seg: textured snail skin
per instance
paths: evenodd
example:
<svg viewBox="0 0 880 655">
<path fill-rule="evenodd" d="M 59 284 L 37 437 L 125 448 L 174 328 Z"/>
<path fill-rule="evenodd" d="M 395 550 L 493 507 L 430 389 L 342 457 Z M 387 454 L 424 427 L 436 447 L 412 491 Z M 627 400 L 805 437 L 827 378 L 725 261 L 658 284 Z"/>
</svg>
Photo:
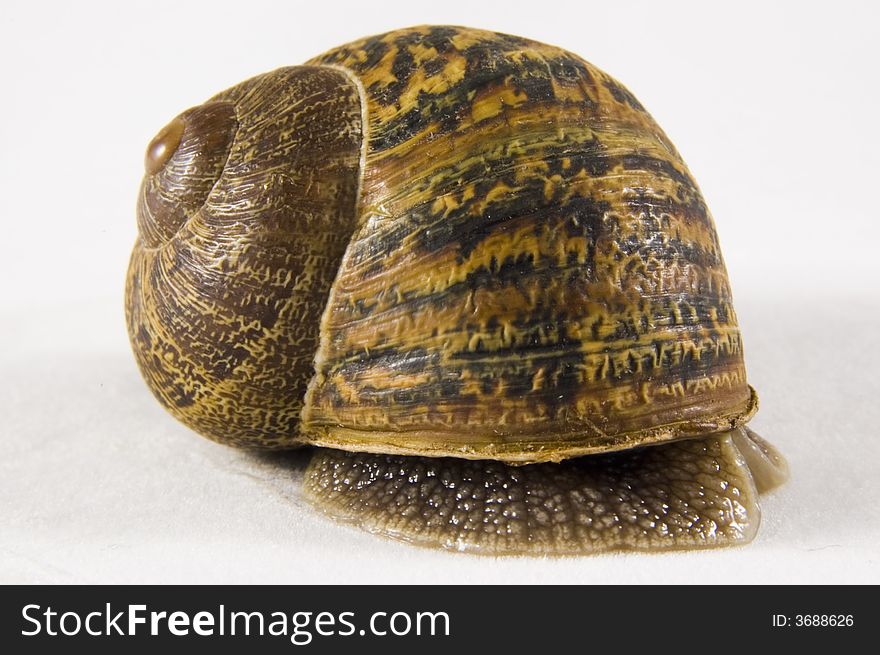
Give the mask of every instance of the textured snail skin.
<svg viewBox="0 0 880 655">
<path fill-rule="evenodd" d="M 371 531 L 415 544 L 493 555 L 570 555 L 615 550 L 657 550 L 708 547 L 748 542 L 755 536 L 760 520 L 756 485 L 730 433 L 619 453 L 612 453 L 572 459 L 560 464 L 547 463 L 516 467 L 497 462 L 368 454 L 322 449 L 311 461 L 305 487 L 306 495 L 331 515 Z"/>
<path fill-rule="evenodd" d="M 785 477 L 784 461 L 770 446 L 742 429 L 757 409 L 757 397 L 746 381 L 741 338 L 713 220 L 693 179 L 673 145 L 633 95 L 614 79 L 568 51 L 510 35 L 457 27 L 418 27 L 375 36 L 331 50 L 304 65 L 278 69 L 234 86 L 174 119 L 149 145 L 138 210 L 139 232 L 126 285 L 126 315 L 133 349 L 148 386 L 169 411 L 193 429 L 218 442 L 254 448 L 286 448 L 308 444 L 358 453 L 318 450 L 307 477 L 306 493 L 331 514 L 409 541 L 489 552 L 591 552 L 608 548 L 695 547 L 748 541 L 759 518 L 751 463 L 774 485 Z M 666 539 L 650 532 L 599 533 L 523 539 L 520 520 L 504 524 L 517 533 L 472 540 L 427 511 L 415 488 L 387 503 L 390 486 L 431 470 L 442 456 L 450 488 L 471 478 L 536 497 L 564 493 L 606 493 L 606 506 L 622 510 L 614 490 L 645 474 L 634 500 L 646 506 L 679 480 L 661 473 L 680 460 L 690 509 L 704 503 L 693 524 Z M 733 497 L 721 493 L 708 502 L 699 494 L 718 486 L 742 495 L 736 520 L 711 514 Z M 625 450 L 632 452 L 518 471 L 512 466 Z M 400 521 L 401 498 L 412 498 L 411 521 Z M 472 501 L 451 494 L 443 507 Z"/>
</svg>

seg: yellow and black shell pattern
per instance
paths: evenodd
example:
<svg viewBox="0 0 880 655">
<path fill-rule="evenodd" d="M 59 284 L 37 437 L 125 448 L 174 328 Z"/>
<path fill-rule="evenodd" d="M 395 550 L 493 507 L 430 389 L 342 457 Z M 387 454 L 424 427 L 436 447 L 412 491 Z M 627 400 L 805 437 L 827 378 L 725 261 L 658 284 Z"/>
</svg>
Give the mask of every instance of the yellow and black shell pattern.
<svg viewBox="0 0 880 655">
<path fill-rule="evenodd" d="M 217 154 L 192 209 L 181 211 L 175 195 L 173 158 L 163 172 L 146 177 L 140 210 L 142 229 L 129 274 L 128 317 L 136 354 L 153 391 L 175 415 L 214 440 L 276 448 L 305 443 L 358 451 L 539 462 L 730 430 L 751 418 L 758 401 L 746 381 L 741 338 L 714 223 L 696 184 L 674 146 L 634 96 L 613 78 L 565 50 L 510 35 L 457 27 L 418 27 L 375 36 L 333 50 L 300 66 L 276 70 L 225 91 L 208 103 L 222 127 Z M 185 158 L 188 134 L 173 156 Z"/>
<path fill-rule="evenodd" d="M 366 148 L 357 227 L 336 279 L 323 322 L 317 369 L 304 416 L 312 442 L 354 449 L 538 461 L 729 429 L 749 416 L 756 402 L 746 382 L 741 342 L 725 267 L 711 216 L 694 181 L 673 145 L 633 95 L 616 81 L 570 52 L 517 37 L 469 29 L 433 27 L 389 33 L 334 50 L 311 62 L 339 66 L 357 79 L 366 100 Z"/>
</svg>

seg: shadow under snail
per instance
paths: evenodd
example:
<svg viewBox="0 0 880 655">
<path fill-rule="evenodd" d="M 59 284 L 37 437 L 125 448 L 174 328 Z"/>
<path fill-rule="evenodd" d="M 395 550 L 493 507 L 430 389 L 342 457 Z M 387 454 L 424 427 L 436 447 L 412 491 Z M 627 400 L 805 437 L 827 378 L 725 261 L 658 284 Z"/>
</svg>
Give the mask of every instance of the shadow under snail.
<svg viewBox="0 0 880 655">
<path fill-rule="evenodd" d="M 788 473 L 783 457 L 745 425 L 757 409 L 757 397 L 746 381 L 741 338 L 713 220 L 690 173 L 672 144 L 630 91 L 571 52 L 522 38 L 462 27 L 428 26 L 396 31 L 344 45 L 311 60 L 251 78 L 180 114 L 149 144 L 137 212 L 139 232 L 125 285 L 127 324 L 137 361 L 151 390 L 174 417 L 217 442 L 261 450 L 315 445 L 303 491 L 325 513 L 411 543 L 491 554 L 581 554 L 613 549 L 661 550 L 718 546 L 750 542 L 759 524 L 758 492 L 779 485 Z"/>
</svg>

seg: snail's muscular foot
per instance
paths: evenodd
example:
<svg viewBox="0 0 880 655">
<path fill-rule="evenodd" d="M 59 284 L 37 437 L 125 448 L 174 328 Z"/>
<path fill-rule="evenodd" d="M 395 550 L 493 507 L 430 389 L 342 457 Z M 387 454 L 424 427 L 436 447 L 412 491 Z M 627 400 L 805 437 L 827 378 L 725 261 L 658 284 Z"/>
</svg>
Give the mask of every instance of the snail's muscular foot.
<svg viewBox="0 0 880 655">
<path fill-rule="evenodd" d="M 786 460 L 776 448 L 749 428 L 745 427 L 732 432 L 734 443 L 742 455 L 754 479 L 759 494 L 772 490 L 785 482 L 789 476 L 789 469 Z"/>
<path fill-rule="evenodd" d="M 612 550 L 656 550 L 702 548 L 747 543 L 755 536 L 760 519 L 758 489 L 777 485 L 785 476 L 784 459 L 754 433 L 741 429 L 723 434 L 611 454 L 585 457 L 564 462 L 513 466 L 494 461 L 378 455 L 319 449 L 305 475 L 305 492 L 312 501 L 332 517 L 357 524 L 364 529 L 415 544 L 493 555 L 576 555 Z M 755 466 L 757 475 L 753 477 L 749 465 Z"/>
</svg>

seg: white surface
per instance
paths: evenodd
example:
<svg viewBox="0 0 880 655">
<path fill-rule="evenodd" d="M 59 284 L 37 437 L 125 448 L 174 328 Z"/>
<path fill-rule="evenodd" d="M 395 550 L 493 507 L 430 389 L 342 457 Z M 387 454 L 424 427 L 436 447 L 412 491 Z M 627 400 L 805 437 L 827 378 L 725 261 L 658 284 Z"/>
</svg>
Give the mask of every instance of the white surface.
<svg viewBox="0 0 880 655">
<path fill-rule="evenodd" d="M 640 3 L 430 3 L 272 4 L 251 1 L 237 3 L 62 4 L 6 3 L 0 15 L 0 144 L 0 189 L 3 235 L 0 326 L 0 582 L 880 582 L 879 355 L 875 343 L 880 323 L 877 186 L 880 170 L 876 115 L 877 15 L 869 4 L 832 3 L 831 8 L 738 3 L 734 13 L 695 4 L 661 7 Z M 793 480 L 764 500 L 764 522 L 755 542 L 745 548 L 666 555 L 624 555 L 554 560 L 490 559 L 414 549 L 334 524 L 313 512 L 297 495 L 301 457 L 258 458 L 203 441 L 165 414 L 142 383 L 128 348 L 122 317 L 122 286 L 128 253 L 135 234 L 134 205 L 145 143 L 178 111 L 255 73 L 301 60 L 358 36 L 417 23 L 457 23 L 520 34 L 572 49 L 622 80 L 649 109 L 681 150 L 713 210 L 734 288 L 751 381 L 761 394 L 762 410 L 751 425 L 787 454 Z"/>
</svg>

